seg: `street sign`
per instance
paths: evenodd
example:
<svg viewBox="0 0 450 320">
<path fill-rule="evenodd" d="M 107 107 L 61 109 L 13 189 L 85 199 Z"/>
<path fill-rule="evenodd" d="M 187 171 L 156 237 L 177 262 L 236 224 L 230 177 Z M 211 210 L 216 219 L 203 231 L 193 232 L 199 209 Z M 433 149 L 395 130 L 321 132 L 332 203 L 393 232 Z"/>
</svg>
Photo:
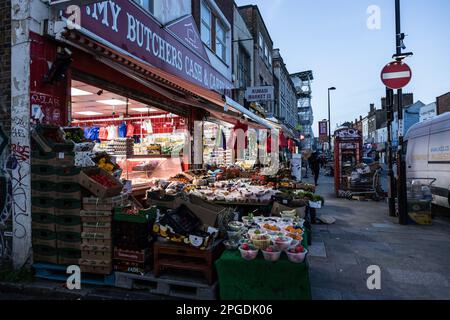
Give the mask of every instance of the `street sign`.
<svg viewBox="0 0 450 320">
<path fill-rule="evenodd" d="M 274 86 L 261 86 L 257 87 L 250 87 L 246 89 L 245 95 L 245 99 L 249 102 L 258 102 L 273 101 L 274 99 Z"/>
<path fill-rule="evenodd" d="M 319 140 L 322 142 L 327 142 L 328 140 L 328 121 L 326 120 L 319 122 Z"/>
<path fill-rule="evenodd" d="M 384 67 L 381 73 L 381 80 L 385 86 L 391 89 L 400 89 L 406 86 L 410 82 L 412 77 L 412 73 L 411 69 L 407 64 L 400 61 L 396 61 L 388 64 Z"/>
</svg>

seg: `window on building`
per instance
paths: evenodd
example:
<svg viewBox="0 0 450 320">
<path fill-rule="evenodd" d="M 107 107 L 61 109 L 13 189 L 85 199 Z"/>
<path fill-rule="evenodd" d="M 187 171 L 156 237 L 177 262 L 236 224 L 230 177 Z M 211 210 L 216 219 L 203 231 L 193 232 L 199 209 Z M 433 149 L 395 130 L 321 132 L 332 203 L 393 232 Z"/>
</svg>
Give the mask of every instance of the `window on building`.
<svg viewBox="0 0 450 320">
<path fill-rule="evenodd" d="M 259 33 L 259 48 L 260 56 L 263 57 L 264 53 L 264 42 L 263 37 L 261 33 Z"/>
<path fill-rule="evenodd" d="M 211 48 L 212 46 L 212 29 L 211 27 L 212 15 L 211 11 L 207 5 L 202 1 L 201 4 L 201 36 L 202 40 L 207 46 Z"/>
<path fill-rule="evenodd" d="M 272 66 L 272 54 L 269 52 L 268 60 L 269 64 L 269 66 Z"/>
<path fill-rule="evenodd" d="M 133 2 L 137 3 L 139 5 L 147 11 L 153 14 L 154 12 L 154 0 L 133 0 Z"/>
<path fill-rule="evenodd" d="M 242 88 L 248 87 L 251 85 L 250 72 L 250 57 L 242 46 L 239 47 L 238 66 L 238 78 L 239 86 Z"/>
<path fill-rule="evenodd" d="M 226 33 L 225 28 L 224 28 L 222 23 L 218 20 L 216 22 L 216 46 L 215 50 L 217 55 L 224 61 L 226 61 Z"/>
<path fill-rule="evenodd" d="M 266 61 L 268 60 L 269 52 L 267 45 L 265 45 L 264 48 L 264 57 Z"/>
</svg>

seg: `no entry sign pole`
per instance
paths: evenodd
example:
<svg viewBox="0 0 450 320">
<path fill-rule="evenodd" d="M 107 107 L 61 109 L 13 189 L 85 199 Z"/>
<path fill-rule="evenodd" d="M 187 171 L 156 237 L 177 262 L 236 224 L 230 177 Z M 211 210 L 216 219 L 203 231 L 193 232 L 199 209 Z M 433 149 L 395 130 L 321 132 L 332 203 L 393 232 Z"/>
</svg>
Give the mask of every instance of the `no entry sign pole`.
<svg viewBox="0 0 450 320">
<path fill-rule="evenodd" d="M 395 61 L 388 64 L 384 67 L 381 73 L 381 80 L 387 89 L 387 104 L 393 102 L 392 95 L 392 90 L 397 90 L 398 131 L 397 171 L 397 192 L 398 206 L 399 224 L 404 225 L 408 224 L 406 178 L 406 165 L 403 142 L 404 129 L 403 116 L 403 88 L 411 81 L 412 75 L 411 68 L 402 60 L 413 53 L 402 53 L 403 43 L 405 36 L 401 31 L 400 4 L 400 0 L 395 0 L 396 32 L 396 54 L 394 55 Z M 391 180 L 390 185 L 389 199 L 390 215 L 393 216 L 393 200 L 390 198 L 393 197 L 393 184 Z M 389 145 L 393 142 L 389 140 Z M 392 162 L 389 165 L 391 169 Z"/>
</svg>

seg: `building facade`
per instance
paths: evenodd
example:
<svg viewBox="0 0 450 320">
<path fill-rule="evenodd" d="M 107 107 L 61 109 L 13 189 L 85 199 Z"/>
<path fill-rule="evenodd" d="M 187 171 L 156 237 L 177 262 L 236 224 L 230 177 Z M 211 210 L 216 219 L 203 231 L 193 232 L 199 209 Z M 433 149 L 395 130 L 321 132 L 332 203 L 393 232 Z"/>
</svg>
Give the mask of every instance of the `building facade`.
<svg viewBox="0 0 450 320">
<path fill-rule="evenodd" d="M 277 80 L 279 86 L 275 86 L 276 97 L 275 104 L 275 117 L 289 128 L 295 131 L 298 124 L 297 105 L 297 96 L 295 87 L 278 48 L 273 51 L 273 60 L 274 76 Z"/>
<path fill-rule="evenodd" d="M 437 106 L 436 102 L 434 102 L 424 106 L 420 109 L 420 118 L 419 122 L 423 122 L 429 120 L 430 120 L 437 116 Z"/>
<path fill-rule="evenodd" d="M 254 65 L 253 70 L 254 86 L 274 86 L 273 62 L 272 58 L 273 46 L 273 42 L 271 38 L 262 16 L 257 6 L 255 5 L 249 5 L 245 6 L 237 7 L 250 32 L 254 41 L 254 57 L 253 63 Z M 265 112 L 267 117 L 273 117 L 276 111 L 274 101 L 262 101 L 260 102 Z"/>
<path fill-rule="evenodd" d="M 72 113 L 76 103 L 74 89 L 80 90 L 81 84 L 103 90 L 86 92 L 95 99 L 104 91 L 135 101 L 148 113 L 151 106 L 182 119 L 179 125 L 194 133 L 196 123 L 212 115 L 220 120 L 231 122 L 246 121 L 241 114 L 227 109 L 224 97 L 232 97 L 233 79 L 233 62 L 232 45 L 234 17 L 234 6 L 227 0 L 109 1 L 91 1 L 81 2 L 82 28 L 69 25 L 59 14 L 59 10 L 47 2 L 27 0 L 0 0 L 0 16 L 3 21 L 0 27 L 1 76 L 0 81 L 0 143 L 3 160 L 8 153 L 13 160 L 7 178 L 18 182 L 12 188 L 7 199 L 0 199 L 3 205 L 9 198 L 16 205 L 10 210 L 0 210 L 1 225 L 12 216 L 12 252 L 15 266 L 19 267 L 30 261 L 31 252 L 31 212 L 32 208 L 31 171 L 32 148 L 31 141 L 31 122 L 64 126 L 73 124 Z M 249 118 L 257 121 L 261 118 L 249 114 Z M 193 143 L 193 150 L 199 147 Z M 262 120 L 258 127 L 265 125 Z"/>
</svg>

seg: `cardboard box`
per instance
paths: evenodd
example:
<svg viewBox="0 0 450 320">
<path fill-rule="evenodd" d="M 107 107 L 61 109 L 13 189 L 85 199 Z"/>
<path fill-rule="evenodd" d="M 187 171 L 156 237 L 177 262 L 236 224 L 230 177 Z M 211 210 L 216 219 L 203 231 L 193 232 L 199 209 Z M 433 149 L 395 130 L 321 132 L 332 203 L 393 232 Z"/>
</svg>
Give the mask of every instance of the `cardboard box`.
<svg viewBox="0 0 450 320">
<path fill-rule="evenodd" d="M 201 205 L 192 204 L 191 202 L 182 200 L 181 199 L 178 201 L 180 205 L 184 204 L 201 220 L 203 224 L 207 226 L 216 227 L 218 223 L 218 217 L 220 213 L 227 209 L 226 208 L 209 203 L 205 203 Z"/>
<path fill-rule="evenodd" d="M 121 184 L 110 174 L 104 170 L 99 168 L 89 168 L 81 171 L 80 175 L 80 179 L 79 183 L 86 189 L 90 192 L 95 196 L 101 198 L 106 198 L 118 196 L 121 192 L 123 188 L 122 184 Z M 93 174 L 99 174 L 101 175 L 113 183 L 114 183 L 114 187 L 106 187 L 89 177 Z"/>
<path fill-rule="evenodd" d="M 103 261 L 111 261 L 112 259 L 112 251 L 103 251 L 87 250 L 83 250 L 82 253 L 82 259 L 86 260 Z"/>
<path fill-rule="evenodd" d="M 285 211 L 289 211 L 296 210 L 297 212 L 297 216 L 298 216 L 303 219 L 305 217 L 306 213 L 306 207 L 304 207 L 294 208 L 283 205 L 277 202 L 276 201 L 273 205 L 271 213 L 272 216 L 280 216 L 281 212 Z"/>
<path fill-rule="evenodd" d="M 112 238 L 111 233 L 99 233 L 87 232 L 83 232 L 81 235 L 82 239 L 99 240 L 112 240 Z"/>
<path fill-rule="evenodd" d="M 80 258 L 78 262 L 80 266 L 82 272 L 91 273 L 106 274 L 110 274 L 112 271 L 112 261 L 110 260 L 98 260 L 86 259 Z"/>
<path fill-rule="evenodd" d="M 83 198 L 83 209 L 87 211 L 111 211 L 116 207 L 122 207 L 126 206 L 130 204 L 129 195 L 118 195 L 118 196 L 107 198 L 87 197 Z"/>
<path fill-rule="evenodd" d="M 90 233 L 94 233 L 111 234 L 112 230 L 112 226 L 111 222 L 83 222 L 82 227 L 83 232 Z"/>
<path fill-rule="evenodd" d="M 107 240 L 99 239 L 82 239 L 81 250 L 92 251 L 101 251 L 103 252 L 112 251 L 112 239 L 105 239 Z"/>
<path fill-rule="evenodd" d="M 112 265 L 110 264 L 111 265 L 100 266 L 80 265 L 80 268 L 83 273 L 95 274 L 108 275 L 112 273 Z"/>
<path fill-rule="evenodd" d="M 81 210 L 80 215 L 82 223 L 108 223 L 112 224 L 112 211 L 91 211 Z"/>
</svg>

